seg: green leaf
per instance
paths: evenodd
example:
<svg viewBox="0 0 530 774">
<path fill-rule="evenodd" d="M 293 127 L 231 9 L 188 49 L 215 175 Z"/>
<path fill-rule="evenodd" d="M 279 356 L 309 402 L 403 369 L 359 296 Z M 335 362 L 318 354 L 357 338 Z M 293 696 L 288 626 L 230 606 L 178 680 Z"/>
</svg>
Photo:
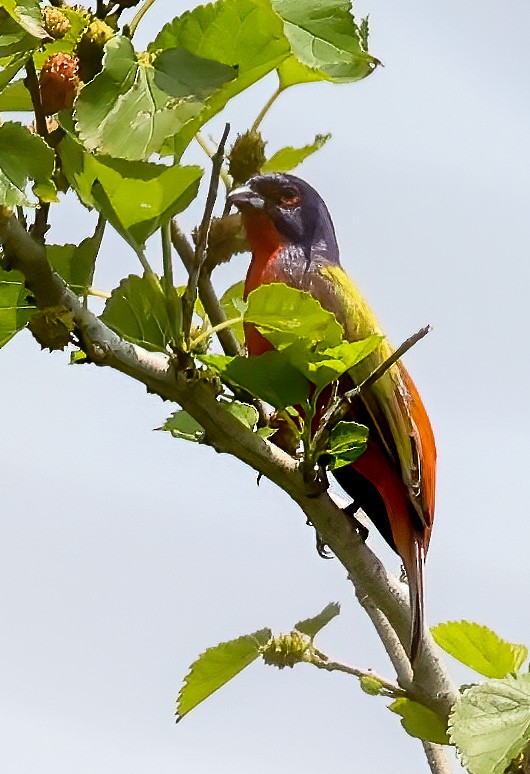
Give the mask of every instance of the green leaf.
<svg viewBox="0 0 530 774">
<path fill-rule="evenodd" d="M 199 357 L 201 361 L 219 373 L 221 377 L 229 383 L 241 387 L 256 397 L 279 409 L 302 403 L 308 398 L 310 389 L 309 383 L 290 363 L 284 352 L 272 351 L 259 356 L 249 358 L 237 356 L 233 358 L 222 355 L 203 355 Z"/>
<path fill-rule="evenodd" d="M 308 157 L 323 147 L 327 141 L 331 138 L 331 134 L 322 135 L 317 134 L 313 143 L 304 146 L 300 148 L 295 148 L 291 146 L 285 147 L 278 151 L 266 161 L 262 168 L 262 172 L 288 172 L 294 169 L 304 161 Z"/>
<path fill-rule="evenodd" d="M 24 84 L 23 79 L 19 79 L 8 84 L 0 93 L 0 111 L 25 112 L 31 112 L 33 108 L 30 95 Z"/>
<path fill-rule="evenodd" d="M 273 9 L 281 16 L 285 23 L 284 29 L 292 50 L 292 56 L 279 66 L 280 83 L 283 88 L 299 83 L 324 79 L 338 83 L 356 81 L 366 77 L 375 69 L 378 61 L 365 51 L 363 39 L 351 13 L 351 2 L 347 0 L 272 0 Z"/>
<path fill-rule="evenodd" d="M 78 296 L 86 292 L 92 283 L 96 259 L 100 248 L 103 231 L 103 226 L 99 226 L 93 236 L 85 238 L 78 246 L 73 244 L 59 245 L 50 245 L 46 247 L 48 259 L 53 269 L 60 274 L 65 281 Z"/>
<path fill-rule="evenodd" d="M 294 628 L 301 633 L 305 634 L 313 640 L 317 633 L 323 628 L 340 613 L 340 604 L 335 602 L 336 603 L 330 603 L 316 616 L 302 620 L 295 624 Z"/>
<path fill-rule="evenodd" d="M 406 698 L 398 698 L 389 705 L 388 709 L 401 717 L 401 723 L 404 729 L 412 736 L 427 741 L 443 745 L 448 745 L 449 741 L 444 724 L 440 719 L 433 711 L 419 703 Z"/>
<path fill-rule="evenodd" d="M 239 281 L 226 290 L 220 299 L 220 304 L 228 320 L 235 319 L 241 317 L 246 308 L 246 304 L 243 300 L 244 281 Z M 240 343 L 244 343 L 244 331 L 242 319 L 241 321 L 234 323 L 231 327 L 236 337 Z"/>
<path fill-rule="evenodd" d="M 0 71 L 0 92 L 4 89 L 24 65 L 27 57 L 20 54 L 18 54 L 2 62 L 2 68 Z"/>
<path fill-rule="evenodd" d="M 191 666 L 189 672 L 179 693 L 177 704 L 177 717 L 178 721 L 213 693 L 228 682 L 246 667 L 250 665 L 260 654 L 260 647 L 266 644 L 272 634 L 270 629 L 263 629 L 252 634 L 242 636 L 234 640 L 222 643 L 206 650 Z"/>
<path fill-rule="evenodd" d="M 471 774 L 504 774 L 507 767 L 526 747 L 530 740 L 530 674 L 521 674 L 503 679 L 495 679 L 466 690 L 454 707 L 449 720 L 449 733 L 451 741 L 457 746 L 467 771 Z"/>
<path fill-rule="evenodd" d="M 219 0 L 218 2 L 198 7 L 176 18 L 164 27 L 149 47 L 149 51 L 155 52 L 160 49 L 183 48 L 197 56 L 213 60 L 236 68 L 238 77 L 229 81 L 205 100 L 199 111 L 187 122 L 180 119 L 180 107 L 175 111 L 180 120 L 175 123 L 173 142 L 166 147 L 166 152 L 180 155 L 203 124 L 222 109 L 230 99 L 275 69 L 290 53 L 289 44 L 284 34 L 282 22 L 273 11 L 268 0 Z"/>
<path fill-rule="evenodd" d="M 38 39 L 31 35 L 7 13 L 3 7 L 0 7 L 0 60 L 18 53 L 26 53 L 32 51 L 39 43 Z"/>
<path fill-rule="evenodd" d="M 26 325 L 35 310 L 35 306 L 28 303 L 27 298 L 28 292 L 24 285 L 23 275 L 16 271 L 5 271 L 0 268 L 0 348 L 4 346 L 14 335 Z"/>
<path fill-rule="evenodd" d="M 295 289 L 282 283 L 273 283 L 261 286 L 248 295 L 248 306 L 244 316 L 245 323 L 254 323 L 260 331 L 276 348 L 281 349 L 302 339 L 329 347 L 337 346 L 342 341 L 343 329 L 333 313 L 326 310 L 308 292 Z"/>
<path fill-rule="evenodd" d="M 353 462 L 366 450 L 368 438 L 368 428 L 364 425 L 353 422 L 341 421 L 334 426 L 331 432 L 328 447 L 324 453 L 331 455 L 332 459 L 328 466 L 332 470 L 342 467 Z"/>
<path fill-rule="evenodd" d="M 107 42 L 102 71 L 80 91 L 75 108 L 76 129 L 87 150 L 132 160 L 146 159 L 153 153 L 159 151 L 164 141 L 173 135 L 204 108 L 204 101 L 209 93 L 218 89 L 227 81 L 235 77 L 234 69 L 218 62 L 202 59 L 187 51 L 179 50 L 162 51 L 158 54 L 137 56 L 129 39 L 116 35 Z"/>
<path fill-rule="evenodd" d="M 529 655 L 526 646 L 510 643 L 502 639 L 494 632 L 488 628 L 472 622 L 461 621 L 443 623 L 431 628 L 432 636 L 437 644 L 456 659 L 482 675 L 491 678 L 503 678 L 510 673 L 518 670 Z"/>
<path fill-rule="evenodd" d="M 26 193 L 27 184 L 30 179 L 38 185 L 49 185 L 54 166 L 54 155 L 52 150 L 40 137 L 29 132 L 27 128 L 18 123 L 7 122 L 0 126 L 0 205 L 11 207 L 19 205 L 33 206 L 37 202 L 29 199 Z"/>
<path fill-rule="evenodd" d="M 101 320 L 122 337 L 151 351 L 165 351 L 169 344 L 178 340 L 180 333 L 180 320 L 175 321 L 179 330 L 174 330 L 168 312 L 166 299 L 158 278 L 152 274 L 146 274 L 142 277 L 131 275 L 123 280 L 112 293 L 105 306 Z M 173 300 L 175 307 L 180 310 L 180 298 L 175 290 Z"/>
<path fill-rule="evenodd" d="M 236 418 L 246 427 L 251 430 L 254 430 L 259 418 L 259 414 L 255 406 L 235 400 L 234 401 L 220 400 L 222 407 Z"/>
<path fill-rule="evenodd" d="M 343 374 L 371 353 L 379 344 L 382 337 L 376 334 L 357 342 L 342 341 L 339 346 L 323 349 L 303 341 L 295 342 L 288 348 L 289 361 L 315 385 L 319 391 L 339 378 Z"/>
<path fill-rule="evenodd" d="M 44 39 L 49 37 L 43 26 L 39 0 L 4 0 L 3 7 L 12 18 L 28 33 L 36 38 Z"/>
<path fill-rule="evenodd" d="M 63 172 L 85 206 L 97 208 L 123 237 L 134 247 L 141 244 L 163 224 L 176 214 L 186 208 L 196 195 L 203 169 L 196 166 L 168 166 L 138 161 L 129 161 L 85 153 L 80 145 L 69 136 L 65 136 L 58 146 Z"/>
<path fill-rule="evenodd" d="M 171 415 L 160 429 L 166 431 L 170 432 L 173 437 L 196 442 L 201 442 L 204 437 L 204 429 L 193 417 L 183 410 L 178 410 Z"/>
</svg>

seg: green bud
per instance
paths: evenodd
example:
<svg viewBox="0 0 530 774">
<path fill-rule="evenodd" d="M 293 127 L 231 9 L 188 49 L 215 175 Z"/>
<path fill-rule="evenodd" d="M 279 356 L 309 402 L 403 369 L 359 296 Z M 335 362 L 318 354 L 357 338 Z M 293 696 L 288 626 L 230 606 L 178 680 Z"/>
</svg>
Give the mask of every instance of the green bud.
<svg viewBox="0 0 530 774">
<path fill-rule="evenodd" d="M 381 682 L 377 678 L 370 676 L 362 676 L 359 681 L 361 689 L 366 693 L 373 696 L 380 695 L 382 687 Z"/>
<path fill-rule="evenodd" d="M 71 30 L 71 23 L 63 12 L 58 8 L 47 6 L 42 10 L 43 16 L 44 27 L 49 36 L 55 39 L 61 39 Z"/>
</svg>

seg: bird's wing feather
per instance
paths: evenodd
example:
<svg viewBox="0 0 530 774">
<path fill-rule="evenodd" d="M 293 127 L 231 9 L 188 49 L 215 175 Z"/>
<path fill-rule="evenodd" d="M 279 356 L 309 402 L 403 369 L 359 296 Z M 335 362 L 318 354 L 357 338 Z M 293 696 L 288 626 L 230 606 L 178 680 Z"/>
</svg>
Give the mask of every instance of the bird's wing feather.
<svg viewBox="0 0 530 774">
<path fill-rule="evenodd" d="M 427 527 L 431 527 L 434 511 L 435 444 L 429 419 L 413 382 L 402 364 L 397 363 L 384 373 L 380 379 L 362 393 L 362 398 L 380 440 L 401 471 L 402 477 L 420 519 Z M 305 283 L 307 289 L 328 309 L 332 310 L 344 327 L 347 338 L 353 341 L 363 339 L 374 333 L 381 334 L 381 330 L 373 313 L 358 289 L 341 267 L 324 264 L 308 273 Z M 360 383 L 392 354 L 393 350 L 387 339 L 383 339 L 378 348 L 367 358 L 352 370 L 352 377 L 356 383 Z"/>
</svg>

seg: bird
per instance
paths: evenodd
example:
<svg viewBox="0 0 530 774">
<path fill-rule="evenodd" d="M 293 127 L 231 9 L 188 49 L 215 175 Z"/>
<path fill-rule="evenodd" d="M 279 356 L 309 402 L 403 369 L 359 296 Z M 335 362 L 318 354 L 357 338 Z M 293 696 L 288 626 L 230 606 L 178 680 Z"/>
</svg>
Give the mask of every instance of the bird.
<svg viewBox="0 0 530 774">
<path fill-rule="evenodd" d="M 390 546 L 400 557 L 407 576 L 411 615 L 409 657 L 413 666 L 421 649 L 424 630 L 424 564 L 430 541 L 435 505 L 436 445 L 429 417 L 415 385 L 402 362 L 398 361 L 351 403 L 347 419 L 363 423 L 369 428 L 367 449 L 352 463 L 331 472 L 353 501 L 354 506 L 363 510 Z M 244 297 L 262 285 L 279 282 L 308 292 L 342 323 L 346 340 L 357 341 L 382 332 L 375 316 L 361 292 L 342 267 L 334 225 L 324 200 L 308 182 L 286 173 L 257 174 L 229 193 L 228 202 L 239 210 L 252 255 L 244 285 Z M 350 387 L 360 383 L 395 351 L 384 336 L 377 349 L 352 369 Z M 254 326 L 245 324 L 245 342 L 249 356 L 261 354 L 274 348 Z"/>
</svg>

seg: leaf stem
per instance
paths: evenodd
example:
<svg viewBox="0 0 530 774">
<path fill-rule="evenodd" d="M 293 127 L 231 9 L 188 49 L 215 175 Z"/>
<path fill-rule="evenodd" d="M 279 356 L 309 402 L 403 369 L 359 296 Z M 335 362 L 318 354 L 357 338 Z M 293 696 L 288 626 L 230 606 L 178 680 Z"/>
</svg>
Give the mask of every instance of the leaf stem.
<svg viewBox="0 0 530 774">
<path fill-rule="evenodd" d="M 35 117 L 35 124 L 37 132 L 45 142 L 48 142 L 49 135 L 46 117 L 42 106 L 39 82 L 33 57 L 29 56 L 25 64 L 26 76 L 24 83 L 30 94 L 32 104 Z M 48 218 L 50 206 L 48 202 L 44 202 L 39 198 L 39 203 L 35 215 L 34 223 L 30 228 L 30 232 L 35 239 L 43 243 L 45 238 L 46 233 L 49 229 Z"/>
<path fill-rule="evenodd" d="M 173 274 L 172 253 L 170 225 L 170 221 L 169 221 L 161 227 L 162 254 L 163 262 L 163 266 L 164 288 L 167 296 L 174 286 Z"/>
<path fill-rule="evenodd" d="M 380 692 L 389 697 L 404 697 L 408 696 L 407 692 L 398 685 L 382 677 L 373 671 L 360 669 L 340 662 L 330 660 L 325 654 L 315 650 L 310 663 L 321 669 L 328 671 L 337 671 L 354 676 L 360 679 L 367 678 L 376 681 L 380 684 L 382 691 Z"/>
<path fill-rule="evenodd" d="M 111 297 L 111 293 L 107 291 L 102 290 L 92 287 L 88 287 L 86 294 L 91 296 L 100 298 L 104 299 L 108 299 Z"/>
<path fill-rule="evenodd" d="M 216 333 L 243 321 L 243 317 L 242 315 L 236 318 L 228 319 L 212 327 L 210 327 L 205 331 L 197 336 L 191 343 L 191 346 L 194 348 L 201 342 L 205 339 Z"/>
<path fill-rule="evenodd" d="M 195 135 L 195 139 L 201 148 L 210 159 L 211 161 L 214 158 L 216 151 L 213 145 L 209 143 L 207 139 L 199 132 Z M 219 174 L 228 192 L 232 188 L 233 182 L 229 174 L 221 167 Z"/>
<path fill-rule="evenodd" d="M 129 25 L 128 26 L 130 40 L 132 38 L 139 24 L 143 17 L 154 3 L 157 0 L 145 0 L 145 2 L 139 7 Z"/>
<path fill-rule="evenodd" d="M 277 89 L 273 93 L 267 101 L 261 110 L 258 114 L 251 128 L 252 133 L 257 131 L 266 115 L 278 97 L 279 97 L 283 90 L 282 86 L 278 85 Z"/>
</svg>

